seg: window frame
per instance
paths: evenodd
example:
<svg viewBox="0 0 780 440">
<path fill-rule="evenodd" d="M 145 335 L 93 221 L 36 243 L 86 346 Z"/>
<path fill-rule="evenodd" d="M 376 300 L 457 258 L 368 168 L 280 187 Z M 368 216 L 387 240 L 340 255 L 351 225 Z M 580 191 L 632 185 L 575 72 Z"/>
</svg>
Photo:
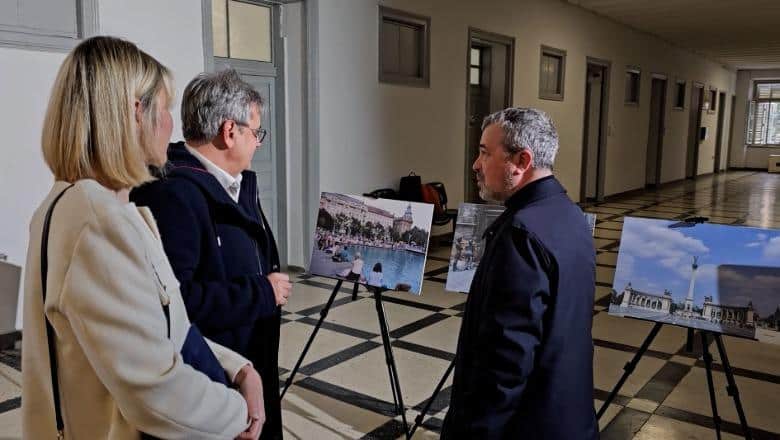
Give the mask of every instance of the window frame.
<svg viewBox="0 0 780 440">
<path fill-rule="evenodd" d="M 0 25 L 0 47 L 8 47 L 29 50 L 61 52 L 68 52 L 84 39 L 99 34 L 98 13 L 98 0 L 75 0 L 76 14 L 76 36 L 65 35 L 52 30 L 31 28 L 26 26 L 10 25 Z"/>
<path fill-rule="evenodd" d="M 771 103 L 776 103 L 780 104 L 780 98 L 757 98 L 757 89 L 760 84 L 780 84 L 780 78 L 772 79 L 753 80 L 750 89 L 750 98 L 747 103 L 745 130 L 745 145 L 750 148 L 776 148 L 780 147 L 780 143 L 774 143 L 756 144 L 752 142 L 755 140 L 755 132 L 752 139 L 750 138 L 749 133 L 751 125 L 751 107 L 752 107 L 761 103 L 769 103 L 771 108 Z"/>
<path fill-rule="evenodd" d="M 426 88 L 430 88 L 430 50 L 431 18 L 427 16 L 412 13 L 379 5 L 378 8 L 378 36 L 377 40 L 378 48 L 377 68 L 378 74 L 378 81 L 382 83 L 405 86 Z M 383 24 L 386 19 L 400 23 L 408 26 L 420 28 L 422 41 L 418 60 L 420 65 L 420 76 L 412 76 L 383 72 L 382 68 L 383 52 Z"/>
<path fill-rule="evenodd" d="M 227 4 L 230 0 L 209 0 L 204 2 L 203 6 L 204 18 L 204 56 L 207 60 L 211 57 L 226 60 L 230 60 L 230 63 L 238 69 L 245 70 L 251 70 L 261 68 L 265 72 L 272 75 L 276 75 L 276 68 L 275 68 L 278 51 L 275 44 L 271 43 L 271 61 L 265 61 L 230 57 L 230 31 L 229 4 Z M 226 5 L 226 36 L 228 44 L 227 53 L 227 57 L 219 56 L 214 53 L 213 18 L 212 13 L 212 6 L 214 1 L 225 1 Z M 270 35 L 271 41 L 278 30 L 274 14 L 274 4 L 264 0 L 231 0 L 237 2 L 262 7 L 270 8 Z M 209 17 L 207 24 L 205 17 Z"/>
<path fill-rule="evenodd" d="M 482 47 L 476 47 L 476 48 L 472 46 L 469 50 L 469 85 L 472 87 L 483 87 L 483 60 L 484 56 L 483 54 L 485 49 Z M 471 69 L 477 69 L 478 77 L 478 81 L 476 85 L 471 82 Z M 478 65 L 473 64 L 472 59 L 471 53 L 472 49 L 478 51 L 479 63 Z"/>
<path fill-rule="evenodd" d="M 674 95 L 674 100 L 672 110 L 681 111 L 685 110 L 686 101 L 688 97 L 688 87 L 687 80 L 683 79 L 677 78 L 674 83 L 675 84 Z M 681 85 L 683 86 L 682 105 L 680 106 L 676 105 L 680 102 L 679 86 Z"/>
<path fill-rule="evenodd" d="M 627 106 L 634 106 L 639 107 L 641 99 L 641 83 L 642 77 L 640 68 L 636 66 L 627 66 L 625 70 L 624 81 L 625 79 L 624 90 L 624 104 Z M 629 89 L 628 84 L 628 79 L 629 75 L 636 75 L 636 100 L 631 100 L 628 93 Z"/>
<path fill-rule="evenodd" d="M 718 93 L 718 89 L 713 86 L 708 87 L 707 100 L 709 104 L 707 112 L 709 114 L 715 114 L 717 110 Z"/>
<path fill-rule="evenodd" d="M 540 45 L 538 90 L 539 88 L 539 99 L 544 100 L 563 101 L 565 94 L 565 82 L 566 60 L 567 53 L 566 50 L 544 45 Z M 558 93 L 548 91 L 543 89 L 544 65 L 543 63 L 545 56 L 552 57 L 558 57 L 560 60 L 558 79 L 560 92 Z"/>
</svg>

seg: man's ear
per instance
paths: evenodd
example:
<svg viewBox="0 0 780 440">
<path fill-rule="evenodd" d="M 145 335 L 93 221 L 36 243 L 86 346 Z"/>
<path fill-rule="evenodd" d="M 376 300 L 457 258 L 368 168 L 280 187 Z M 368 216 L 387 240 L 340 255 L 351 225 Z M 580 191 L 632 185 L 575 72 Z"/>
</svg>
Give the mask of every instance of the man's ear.
<svg viewBox="0 0 780 440">
<path fill-rule="evenodd" d="M 520 151 L 510 156 L 510 161 L 516 166 L 516 171 L 521 172 L 526 172 L 532 167 L 533 161 L 533 152 L 529 148 L 525 148 Z"/>
<path fill-rule="evenodd" d="M 220 127 L 217 139 L 219 142 L 214 144 L 219 148 L 222 149 L 228 149 L 232 148 L 235 143 L 235 137 L 236 133 L 233 129 L 236 125 L 234 121 L 228 120 L 224 121 Z"/>
</svg>

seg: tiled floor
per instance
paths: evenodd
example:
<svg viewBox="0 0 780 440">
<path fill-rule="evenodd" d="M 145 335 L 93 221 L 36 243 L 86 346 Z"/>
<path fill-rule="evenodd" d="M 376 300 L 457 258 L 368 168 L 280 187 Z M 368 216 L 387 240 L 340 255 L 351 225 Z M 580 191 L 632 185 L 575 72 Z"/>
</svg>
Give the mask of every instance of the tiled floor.
<svg viewBox="0 0 780 440">
<path fill-rule="evenodd" d="M 287 439 L 397 438 L 401 436 L 399 417 L 393 417 L 392 398 L 373 300 L 362 288 L 357 302 L 350 301 L 351 285 L 345 285 L 283 403 Z M 780 185 L 780 175 L 746 172 L 731 172 L 634 194 L 585 207 L 598 215 L 594 241 L 598 254 L 596 304 L 594 308 L 595 378 L 594 404 L 599 407 L 622 373 L 623 366 L 641 344 L 653 325 L 641 321 L 612 317 L 605 312 L 616 262 L 623 215 L 679 219 L 697 215 L 708 216 L 711 222 L 780 228 L 780 206 L 776 199 Z M 685 330 L 667 325 L 660 333 L 601 421 L 602 439 L 715 439 L 710 417 L 710 409 L 700 345 L 691 353 L 685 352 Z M 453 357 L 465 296 L 444 291 L 449 248 L 437 248 L 429 254 L 422 297 L 399 293 L 386 295 L 385 307 L 409 422 L 413 420 Z M 725 337 L 725 341 L 748 420 L 755 439 L 780 439 L 780 347 Z M 331 280 L 299 276 L 284 318 L 279 368 L 284 380 L 290 372 L 336 282 Z M 20 438 L 19 415 L 20 376 L 17 351 L 0 354 L 0 438 Z M 724 420 L 724 439 L 741 438 L 733 403 L 725 390 L 725 377 L 716 364 L 714 375 L 719 411 Z M 447 408 L 449 381 L 415 438 L 435 438 Z"/>
</svg>

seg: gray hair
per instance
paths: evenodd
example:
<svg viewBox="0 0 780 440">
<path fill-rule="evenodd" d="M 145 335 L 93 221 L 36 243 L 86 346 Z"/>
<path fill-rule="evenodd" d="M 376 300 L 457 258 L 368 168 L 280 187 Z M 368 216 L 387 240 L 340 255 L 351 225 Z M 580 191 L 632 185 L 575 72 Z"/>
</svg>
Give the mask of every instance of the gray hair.
<svg viewBox="0 0 780 440">
<path fill-rule="evenodd" d="M 504 139 L 503 143 L 507 151 L 511 154 L 519 152 L 527 148 L 533 153 L 533 168 L 552 169 L 559 145 L 559 138 L 555 127 L 550 117 L 543 111 L 532 108 L 507 108 L 487 116 L 483 121 L 482 127 L 483 131 L 488 125 L 496 124 L 504 130 Z"/>
<path fill-rule="evenodd" d="M 181 112 L 184 140 L 205 141 L 211 140 L 219 134 L 220 127 L 225 120 L 233 120 L 242 124 L 248 124 L 251 106 L 256 105 L 261 112 L 263 107 L 263 100 L 259 93 L 250 85 L 241 79 L 238 73 L 232 69 L 227 69 L 214 73 L 201 73 L 190 82 L 186 87 L 183 94 Z"/>
</svg>

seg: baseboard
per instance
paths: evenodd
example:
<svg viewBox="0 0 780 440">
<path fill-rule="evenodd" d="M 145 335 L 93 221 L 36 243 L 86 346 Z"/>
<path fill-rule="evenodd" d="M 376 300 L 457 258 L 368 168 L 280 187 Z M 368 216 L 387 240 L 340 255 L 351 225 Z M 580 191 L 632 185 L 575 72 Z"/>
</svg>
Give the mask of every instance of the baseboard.
<svg viewBox="0 0 780 440">
<path fill-rule="evenodd" d="M 744 167 L 729 167 L 728 170 L 731 171 L 749 171 L 764 172 L 768 172 L 767 168 Z"/>
<path fill-rule="evenodd" d="M 303 273 L 306 271 L 305 268 L 299 266 L 293 265 L 288 265 L 285 269 L 290 272 L 297 273 Z"/>
<path fill-rule="evenodd" d="M 629 196 L 635 195 L 639 195 L 649 190 L 645 187 L 637 188 L 609 195 L 604 197 L 603 202 L 612 201 L 615 199 L 622 198 Z M 659 189 L 668 183 L 663 183 L 665 184 L 658 185 L 655 189 Z M 602 203 L 600 202 L 594 202 L 597 203 Z M 670 183 L 674 182 L 669 182 Z"/>
<path fill-rule="evenodd" d="M 617 198 L 623 198 L 629 196 L 641 194 L 649 190 L 660 190 L 666 187 L 681 183 L 687 180 L 694 180 L 697 178 L 710 177 L 715 175 L 717 173 L 711 172 L 707 173 L 701 174 L 692 179 L 684 178 L 677 179 L 670 181 L 664 182 L 654 187 L 649 188 L 645 187 L 637 188 L 609 195 L 604 197 L 604 202 L 613 201 Z M 755 168 L 733 168 L 731 167 L 726 170 L 721 170 L 721 172 L 730 171 L 760 171 L 767 172 L 767 169 Z M 591 204 L 595 202 L 587 202 Z M 599 201 L 594 203 L 600 203 Z"/>
</svg>

